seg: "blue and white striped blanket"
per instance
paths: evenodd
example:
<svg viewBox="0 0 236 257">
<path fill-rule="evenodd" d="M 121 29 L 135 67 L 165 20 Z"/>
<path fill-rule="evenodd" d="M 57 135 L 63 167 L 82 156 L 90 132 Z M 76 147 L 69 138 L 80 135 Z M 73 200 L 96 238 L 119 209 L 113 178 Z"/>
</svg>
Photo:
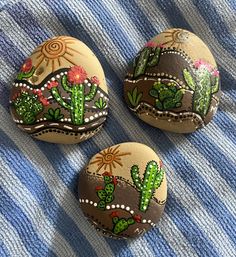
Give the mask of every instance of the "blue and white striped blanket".
<svg viewBox="0 0 236 257">
<path fill-rule="evenodd" d="M 50 0 L 1 0 L 0 9 L 0 161 L 0 256 L 33 257 L 53 256 L 68 257 L 149 257 L 153 256 L 164 257 L 219 257 L 236 257 L 236 64 L 236 2 L 232 0 L 86 0 Z M 93 138 L 78 145 L 55 145 L 34 140 L 17 128 L 10 117 L 8 99 L 12 81 L 24 60 L 39 43 L 55 35 L 70 35 L 83 41 L 94 51 L 101 62 L 105 71 L 111 100 L 109 117 L 103 130 Z M 158 130 L 140 121 L 129 111 L 124 102 L 122 81 L 128 64 L 145 42 L 161 31 L 171 27 L 181 27 L 194 32 L 206 42 L 212 51 L 220 67 L 223 94 L 218 111 L 212 122 L 205 128 L 190 135 L 176 135 Z M 101 237 L 84 218 L 78 204 L 76 186 L 79 172 L 89 159 L 99 150 L 124 141 L 137 141 L 148 145 L 154 149 L 162 159 L 166 168 L 168 179 L 168 199 L 165 213 L 158 226 L 137 240 L 117 241 Z"/>
</svg>

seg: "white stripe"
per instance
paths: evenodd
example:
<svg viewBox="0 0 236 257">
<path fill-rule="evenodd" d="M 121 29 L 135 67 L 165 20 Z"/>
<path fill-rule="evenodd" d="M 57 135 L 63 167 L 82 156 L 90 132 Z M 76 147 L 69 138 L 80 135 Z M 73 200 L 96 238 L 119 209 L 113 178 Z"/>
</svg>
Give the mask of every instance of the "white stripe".
<svg viewBox="0 0 236 257">
<path fill-rule="evenodd" d="M 46 243 L 48 248 L 50 249 L 58 256 L 64 257 L 65 256 L 77 256 L 73 251 L 68 243 L 58 231 L 56 231 L 55 224 L 51 224 L 44 214 L 44 212 L 38 203 L 27 188 L 24 186 L 11 170 L 7 164 L 2 160 L 0 160 L 1 167 L 1 173 L 4 175 L 0 177 L 0 183 L 4 189 L 17 203 L 31 221 L 33 225 L 35 230 L 41 239 Z M 1 112 L 2 115 L 2 109 Z"/>
<path fill-rule="evenodd" d="M 179 0 L 175 2 L 178 5 L 184 5 L 184 8 L 180 8 L 180 10 L 185 18 L 192 28 L 195 33 L 210 47 L 210 49 L 214 55 L 218 63 L 231 74 L 234 79 L 236 79 L 236 73 L 235 75 L 236 65 L 236 60 L 223 46 L 219 44 L 213 33 L 210 29 L 207 23 L 203 18 L 194 5 L 191 1 Z M 189 16 L 189 13 L 191 13 L 191 16 Z"/>
<path fill-rule="evenodd" d="M 2 242 L 4 242 L 4 246 L 7 248 L 9 255 L 9 256 L 14 257 L 24 256 L 25 257 L 31 257 L 30 253 L 28 252 L 23 243 L 18 233 L 12 225 L 6 220 L 4 216 L 0 213 L 0 237 Z"/>
<path fill-rule="evenodd" d="M 79 207 L 79 203 L 75 197 L 61 180 L 54 169 L 51 164 L 46 157 L 41 151 L 33 140 L 26 134 L 21 132 L 11 121 L 9 114 L 6 112 L 2 106 L 0 106 L 0 113 L 1 117 L 5 117 L 5 121 L 1 123 L 1 127 L 6 134 L 12 139 L 22 152 L 27 157 L 29 161 L 38 172 L 50 189 L 51 192 L 60 206 L 63 208 L 66 213 L 74 222 L 80 229 L 81 233 L 82 232 L 96 252 L 98 256 L 103 257 L 104 255 L 113 256 L 113 254 L 109 246 L 103 237 L 98 236 L 95 230 L 85 219 Z"/>
</svg>

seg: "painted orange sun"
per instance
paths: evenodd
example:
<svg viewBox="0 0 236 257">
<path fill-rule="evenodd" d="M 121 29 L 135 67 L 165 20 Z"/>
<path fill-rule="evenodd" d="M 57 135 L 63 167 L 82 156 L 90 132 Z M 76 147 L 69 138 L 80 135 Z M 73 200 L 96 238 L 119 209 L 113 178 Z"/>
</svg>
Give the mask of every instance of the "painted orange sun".
<svg viewBox="0 0 236 257">
<path fill-rule="evenodd" d="M 130 155 L 132 154 L 129 152 L 120 152 L 118 148 L 121 146 L 119 145 L 115 147 L 114 148 L 110 147 L 99 153 L 95 158 L 97 160 L 90 162 L 89 166 L 90 165 L 97 164 L 98 167 L 96 171 L 97 172 L 102 169 L 106 172 L 108 167 L 111 174 L 112 172 L 113 167 L 115 170 L 117 164 L 122 167 L 123 165 L 121 161 L 121 156 Z"/>
<path fill-rule="evenodd" d="M 73 44 L 76 44 L 76 42 L 73 38 L 65 36 L 58 36 L 60 37 L 53 38 L 47 41 L 41 45 L 33 52 L 32 56 L 35 56 L 35 69 L 37 69 L 43 61 L 46 61 L 46 67 L 51 67 L 51 71 L 54 72 L 55 70 L 55 66 L 59 67 L 59 69 L 62 64 L 63 59 L 67 61 L 73 65 L 76 65 L 72 59 L 72 57 L 76 54 L 81 54 L 80 52 L 75 49 L 74 50 Z"/>
<path fill-rule="evenodd" d="M 188 32 L 181 29 L 172 29 L 174 30 L 165 31 L 162 33 L 166 34 L 165 37 L 167 40 L 166 42 L 162 43 L 163 45 L 172 47 L 172 46 L 177 48 L 177 49 L 188 40 L 189 36 L 189 34 Z"/>
</svg>

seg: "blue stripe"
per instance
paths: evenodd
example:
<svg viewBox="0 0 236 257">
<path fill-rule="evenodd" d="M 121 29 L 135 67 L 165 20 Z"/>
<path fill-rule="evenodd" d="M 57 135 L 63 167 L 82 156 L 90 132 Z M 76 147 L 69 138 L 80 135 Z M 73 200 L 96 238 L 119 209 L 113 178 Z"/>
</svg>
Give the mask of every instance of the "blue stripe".
<svg viewBox="0 0 236 257">
<path fill-rule="evenodd" d="M 18 203 L 11 199 L 11 198 L 5 190 L 0 186 L 1 197 L 0 198 L 0 211 L 2 215 L 4 215 L 6 220 L 15 228 L 19 235 L 21 235 L 21 239 L 25 247 L 31 255 L 36 257 L 41 256 L 46 256 L 45 257 L 49 255 L 53 257 L 57 256 L 45 245 L 44 241 L 41 240 L 34 229 L 34 227 L 29 219 L 18 205 Z"/>
<path fill-rule="evenodd" d="M 208 25 L 219 43 L 222 45 L 222 46 L 224 50 L 227 46 L 227 52 L 231 53 L 231 54 L 234 58 L 236 57 L 235 44 L 236 40 L 236 36 L 232 33 L 230 32 L 228 28 L 225 24 L 224 20 L 221 15 L 220 15 L 212 2 L 213 1 L 205 0 L 195 0 L 193 1 L 199 12 L 205 20 Z M 216 20 L 217 22 L 217 27 L 216 24 Z M 235 18 L 235 13 L 234 16 Z"/>
<path fill-rule="evenodd" d="M 2 138 L 0 153 L 2 154 L 4 161 L 8 164 L 12 171 L 20 180 L 26 187 L 30 191 L 32 195 L 36 199 L 51 223 L 64 237 L 70 244 L 73 249 L 77 252 L 78 251 L 85 255 L 89 252 L 91 255 L 96 256 L 95 252 L 91 246 L 72 219 L 66 214 L 64 210 L 57 202 L 51 192 L 48 186 L 37 172 L 37 171 L 25 157 L 20 150 L 10 138 L 0 129 L 0 138 Z M 59 155 L 56 159 L 60 159 Z M 82 244 L 84 246 L 81 248 Z M 50 205 L 50 208 L 47 207 Z"/>
<path fill-rule="evenodd" d="M 236 140 L 236 131 L 235 127 L 236 125 L 222 107 L 219 107 L 219 109 L 217 113 L 218 114 L 214 116 L 214 122 L 215 120 L 216 124 L 220 124 L 220 127 L 223 132 L 224 132 L 224 136 L 230 141 L 234 144 L 235 144 Z M 233 113 L 233 110 L 232 111 Z"/>
<path fill-rule="evenodd" d="M 192 247 L 196 252 L 199 256 L 210 256 L 215 257 L 220 256 L 216 251 L 214 245 L 207 239 L 205 235 L 198 227 L 192 219 L 190 215 L 184 210 L 184 206 L 180 203 L 173 197 L 173 193 L 169 189 L 168 200 L 165 211 L 167 212 L 167 213 L 171 218 L 175 224 L 185 237 L 190 243 Z"/>
<path fill-rule="evenodd" d="M 9 254 L 8 250 L 5 245 L 4 242 L 1 242 L 0 245 L 0 256 L 3 257 L 9 257 L 10 256 L 10 252 Z"/>
<path fill-rule="evenodd" d="M 9 38 L 2 32 L 1 31 L 0 44 L 0 54 L 1 56 L 5 61 L 9 66 L 9 64 L 14 67 L 21 67 L 19 66 L 23 63 L 24 55 L 19 51 L 17 51 L 17 55 L 15 55 L 16 49 L 15 51 L 15 46 Z"/>
<path fill-rule="evenodd" d="M 48 39 L 48 35 L 47 30 L 46 28 L 41 28 L 36 18 L 37 17 L 32 16 L 27 8 L 25 3 L 23 2 L 18 2 L 15 4 L 8 4 L 5 8 L 5 9 L 16 22 L 20 27 L 22 27 L 26 28 L 26 32 L 31 35 L 32 40 L 36 43 L 40 41 L 42 42 Z"/>
<path fill-rule="evenodd" d="M 236 192 L 236 177 L 232 176 L 235 170 L 235 164 L 230 161 L 227 157 L 217 146 L 211 139 L 204 134 L 204 130 L 200 130 L 190 135 L 187 135 L 186 138 L 196 147 L 199 152 L 205 156 L 205 157 L 217 171 L 218 171 L 222 178 L 224 178 L 233 190 Z M 203 147 L 206 146 L 208 147 Z"/>
</svg>

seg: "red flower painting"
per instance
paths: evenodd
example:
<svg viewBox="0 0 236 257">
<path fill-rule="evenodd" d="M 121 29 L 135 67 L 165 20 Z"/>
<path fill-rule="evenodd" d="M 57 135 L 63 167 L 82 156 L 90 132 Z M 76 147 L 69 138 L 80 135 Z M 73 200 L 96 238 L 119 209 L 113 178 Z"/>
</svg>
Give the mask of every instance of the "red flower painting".
<svg viewBox="0 0 236 257">
<path fill-rule="evenodd" d="M 95 76 L 94 76 L 90 79 L 91 83 L 99 85 L 100 83 L 99 79 Z"/>
<path fill-rule="evenodd" d="M 32 68 L 32 61 L 29 57 L 28 60 L 27 58 L 21 68 L 21 71 L 25 73 L 30 72 L 30 71 Z"/>
<path fill-rule="evenodd" d="M 48 83 L 47 86 L 47 87 L 49 90 L 53 88 L 58 86 L 58 82 L 56 81 L 52 81 Z"/>
<path fill-rule="evenodd" d="M 79 84 L 83 83 L 86 78 L 87 78 L 87 74 L 84 68 L 80 66 L 75 66 L 71 67 L 67 74 L 68 80 L 71 84 Z"/>
</svg>

